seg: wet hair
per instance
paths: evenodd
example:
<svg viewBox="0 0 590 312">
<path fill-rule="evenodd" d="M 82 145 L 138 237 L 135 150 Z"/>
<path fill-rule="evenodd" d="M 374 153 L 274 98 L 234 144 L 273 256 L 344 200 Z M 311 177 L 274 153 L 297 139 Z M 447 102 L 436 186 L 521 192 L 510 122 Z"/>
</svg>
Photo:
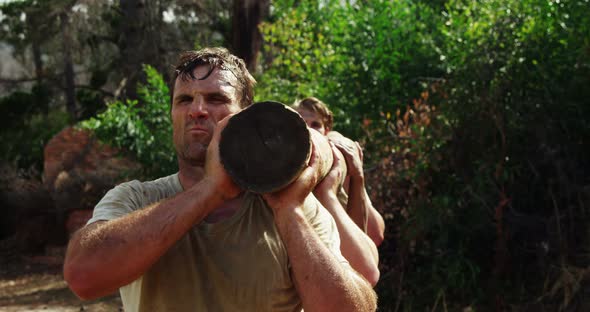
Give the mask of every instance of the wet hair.
<svg viewBox="0 0 590 312">
<path fill-rule="evenodd" d="M 295 102 L 291 107 L 296 110 L 303 109 L 319 114 L 321 118 L 325 128 L 329 129 L 333 129 L 333 114 L 324 102 L 314 97 L 309 97 L 302 100 Z"/>
<path fill-rule="evenodd" d="M 178 78 L 185 80 L 202 80 L 207 79 L 216 68 L 229 71 L 236 77 L 237 81 L 236 89 L 239 95 L 239 103 L 242 108 L 252 104 L 254 95 L 254 87 L 256 81 L 249 72 L 243 60 L 232 54 L 226 48 L 216 47 L 206 48 L 196 51 L 187 51 L 180 54 L 178 61 L 171 76 L 170 88 L 171 100 L 173 96 L 175 83 Z M 209 66 L 208 72 L 202 77 L 194 77 L 194 69 L 202 65 Z"/>
</svg>

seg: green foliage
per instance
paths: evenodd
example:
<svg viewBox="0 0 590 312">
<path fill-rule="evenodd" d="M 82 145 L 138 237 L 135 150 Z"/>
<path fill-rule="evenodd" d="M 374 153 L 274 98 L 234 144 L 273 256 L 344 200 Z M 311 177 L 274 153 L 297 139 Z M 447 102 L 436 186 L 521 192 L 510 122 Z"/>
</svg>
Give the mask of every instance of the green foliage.
<svg viewBox="0 0 590 312">
<path fill-rule="evenodd" d="M 519 276 L 511 275 L 512 270 L 526 267 L 527 263 L 541 261 L 559 267 L 572 265 L 566 259 L 575 254 L 566 246 L 580 246 L 580 241 L 572 233 L 581 231 L 587 219 L 582 204 L 574 202 L 573 197 L 582 196 L 582 191 L 571 191 L 587 184 L 588 180 L 579 175 L 590 166 L 580 147 L 589 143 L 590 129 L 587 120 L 590 116 L 588 101 L 590 94 L 582 85 L 590 84 L 589 21 L 587 1 L 487 1 L 483 3 L 468 1 L 448 1 L 446 18 L 440 42 L 443 69 L 447 72 L 449 96 L 444 112 L 453 123 L 455 139 L 443 156 L 456 164 L 447 168 L 447 173 L 459 174 L 450 195 L 457 199 L 457 205 L 473 209 L 484 207 L 498 227 L 494 239 L 494 262 L 490 263 L 487 270 L 496 272 L 490 279 L 494 287 L 490 291 L 501 293 L 512 301 L 514 293 L 502 293 L 505 285 L 522 285 L 539 295 L 542 290 L 537 286 L 554 279 L 550 267 L 536 267 L 536 273 Z M 541 228 L 546 224 L 561 223 L 556 230 L 527 231 L 528 228 Z M 560 221 L 563 215 L 586 220 L 580 223 Z M 511 237 L 504 237 L 506 231 L 516 233 Z M 584 237 L 582 245 L 587 244 L 588 238 Z M 536 295 L 528 293 L 530 300 Z M 560 188 L 554 184 L 558 179 Z"/>
<path fill-rule="evenodd" d="M 0 122 L 8 128 L 22 126 L 23 122 L 27 115 L 40 112 L 43 105 L 42 101 L 44 97 L 48 96 L 45 88 L 36 86 L 31 92 L 16 91 L 0 99 Z"/>
<path fill-rule="evenodd" d="M 23 119 L 19 127 L 4 129 L 0 134 L 0 139 L 3 143 L 0 147 L 1 160 L 8 163 L 14 163 L 16 167 L 25 169 L 33 167 L 36 171 L 41 171 L 43 167 L 43 152 L 45 144 L 58 132 L 68 125 L 69 119 L 67 114 L 58 110 L 52 110 L 48 114 L 36 113 L 28 115 Z"/>
<path fill-rule="evenodd" d="M 452 310 L 492 307 L 502 311 L 507 305 L 522 306 L 540 299 L 547 310 L 564 310 L 584 293 L 566 285 L 564 272 L 581 272 L 580 263 L 588 263 L 588 218 L 582 198 L 587 198 L 589 160 L 582 148 L 590 144 L 590 104 L 590 19 L 588 1 L 526 0 L 373 1 L 344 4 L 340 1 L 285 1 L 274 2 L 274 17 L 261 28 L 266 41 L 265 70 L 259 78 L 258 98 L 292 103 L 295 99 L 313 95 L 323 100 L 334 110 L 337 130 L 363 142 L 370 174 L 371 194 L 387 219 L 386 241 L 381 249 L 382 280 L 378 287 L 382 310 L 429 311 L 448 306 Z"/>
<path fill-rule="evenodd" d="M 44 146 L 50 138 L 68 124 L 69 120 L 66 114 L 58 110 L 47 111 L 47 99 L 50 95 L 48 89 L 44 86 L 34 86 L 30 92 L 16 91 L 0 99 L 0 122 L 2 126 L 0 152 L 0 160 L 14 165 L 18 168 L 27 169 L 32 167 L 40 171 L 43 166 L 43 150 Z"/>
<path fill-rule="evenodd" d="M 99 140 L 125 150 L 142 164 L 145 178 L 153 178 L 170 174 L 177 170 L 176 158 L 172 144 L 172 128 L 170 120 L 170 106 L 169 90 L 161 75 L 151 66 L 147 65 L 143 67 L 147 77 L 147 84 L 139 87 L 138 92 L 141 105 L 136 100 L 118 101 L 108 104 L 106 110 L 94 117 L 80 123 L 81 127 L 92 130 Z"/>
<path fill-rule="evenodd" d="M 22 0 L 24 1 L 13 1 L 0 4 L 0 11 L 3 17 L 0 21 L 0 37 L 18 48 L 24 48 L 32 40 L 40 42 L 50 37 L 50 35 L 56 32 L 57 24 L 55 20 L 48 17 L 48 12 L 51 11 L 51 5 L 63 5 L 64 1 L 60 0 L 53 3 L 45 1 Z"/>
<path fill-rule="evenodd" d="M 315 96 L 327 103 L 335 113 L 336 129 L 355 138 L 362 137 L 362 122 L 367 119 L 377 119 L 382 112 L 393 112 L 422 90 L 421 78 L 435 75 L 437 69 L 432 66 L 435 55 L 430 37 L 426 30 L 431 28 L 435 20 L 433 11 L 430 7 L 410 1 L 371 1 L 363 4 L 341 5 L 340 1 L 302 1 L 295 7 L 282 12 L 277 9 L 287 5 L 282 3 L 276 4 L 276 22 L 261 26 L 267 44 L 268 56 L 273 62 L 258 79 L 260 83 L 257 90 L 258 99 L 273 99 L 288 103 L 309 96 Z"/>
<path fill-rule="evenodd" d="M 97 112 L 103 109 L 105 105 L 103 97 L 101 93 L 96 91 L 84 89 L 80 89 L 76 91 L 76 101 L 82 109 L 80 113 L 79 112 L 79 117 L 81 120 L 90 118 L 96 115 Z"/>
<path fill-rule="evenodd" d="M 260 27 L 265 40 L 256 100 L 278 100 L 287 104 L 311 95 L 326 101 L 335 113 L 336 129 L 364 144 L 370 196 L 387 220 L 386 240 L 380 249 L 382 278 L 377 288 L 382 311 L 496 310 L 530 310 L 532 302 L 545 311 L 574 310 L 587 291 L 590 236 L 587 210 L 590 161 L 586 150 L 590 143 L 590 18 L 588 0 L 385 0 L 363 1 L 317 0 L 273 0 L 271 18 Z M 82 123 L 104 141 L 125 150 L 144 165 L 146 177 L 162 176 L 176 170 L 170 130 L 168 89 L 154 69 L 145 67 L 149 81 L 139 89 L 140 101 L 113 102 L 103 113 Z M 89 14 L 71 10 L 75 41 L 80 45 L 73 57 L 90 79 L 88 89 L 77 89 L 77 99 L 87 117 L 102 106 L 101 94 L 87 90 L 118 84 L 124 77 L 114 68 L 121 65 L 119 31 L 123 19 L 115 3 L 103 5 L 86 4 Z M 68 122 L 66 115 L 50 108 L 60 99 L 45 87 L 28 92 L 15 92 L 0 100 L 2 159 L 22 166 L 40 166 L 43 143 Z M 41 49 L 46 83 L 61 82 L 61 40 L 57 16 L 70 2 L 24 1 L 3 4 L 0 36 L 13 46 L 19 60 L 35 41 Z M 153 40 L 163 56 L 173 51 L 228 41 L 231 17 L 224 2 L 207 2 L 205 11 L 191 3 L 168 2 L 177 20 L 151 24 L 162 36 Z"/>
</svg>

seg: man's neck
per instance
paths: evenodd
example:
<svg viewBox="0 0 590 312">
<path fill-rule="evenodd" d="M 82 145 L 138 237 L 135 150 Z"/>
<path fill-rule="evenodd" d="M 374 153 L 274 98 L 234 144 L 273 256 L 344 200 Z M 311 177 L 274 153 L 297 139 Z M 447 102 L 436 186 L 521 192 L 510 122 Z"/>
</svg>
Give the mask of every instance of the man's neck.
<svg viewBox="0 0 590 312">
<path fill-rule="evenodd" d="M 203 220 L 208 223 L 215 223 L 229 218 L 237 212 L 241 206 L 243 199 L 243 194 L 235 198 L 225 202 L 215 209 Z M 205 174 L 204 166 L 193 166 L 183 162 L 179 162 L 179 180 L 184 190 L 189 189 L 203 179 Z"/>
<path fill-rule="evenodd" d="M 202 180 L 205 174 L 204 168 L 201 166 L 192 166 L 185 164 L 179 163 L 179 179 L 182 186 L 185 191 L 190 188 Z"/>
</svg>

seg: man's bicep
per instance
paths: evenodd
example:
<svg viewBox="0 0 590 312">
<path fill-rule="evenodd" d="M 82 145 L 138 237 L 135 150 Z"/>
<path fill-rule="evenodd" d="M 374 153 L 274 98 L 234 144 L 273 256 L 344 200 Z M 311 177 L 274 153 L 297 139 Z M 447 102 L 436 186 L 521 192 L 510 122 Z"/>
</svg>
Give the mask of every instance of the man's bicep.
<svg viewBox="0 0 590 312">
<path fill-rule="evenodd" d="M 93 211 L 93 216 L 87 223 L 87 225 L 100 221 L 106 221 L 116 219 L 124 216 L 138 209 L 142 205 L 136 194 L 139 183 L 133 181 L 119 185 L 108 191 L 95 207 Z"/>
</svg>

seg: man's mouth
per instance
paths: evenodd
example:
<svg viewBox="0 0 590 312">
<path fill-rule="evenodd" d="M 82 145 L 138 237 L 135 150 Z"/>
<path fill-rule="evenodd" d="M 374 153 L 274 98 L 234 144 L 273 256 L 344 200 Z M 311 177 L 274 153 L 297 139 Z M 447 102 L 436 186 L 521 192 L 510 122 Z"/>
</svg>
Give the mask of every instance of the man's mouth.
<svg viewBox="0 0 590 312">
<path fill-rule="evenodd" d="M 189 128 L 188 132 L 193 133 L 207 133 L 209 132 L 207 128 L 199 126 L 196 126 Z"/>
</svg>

